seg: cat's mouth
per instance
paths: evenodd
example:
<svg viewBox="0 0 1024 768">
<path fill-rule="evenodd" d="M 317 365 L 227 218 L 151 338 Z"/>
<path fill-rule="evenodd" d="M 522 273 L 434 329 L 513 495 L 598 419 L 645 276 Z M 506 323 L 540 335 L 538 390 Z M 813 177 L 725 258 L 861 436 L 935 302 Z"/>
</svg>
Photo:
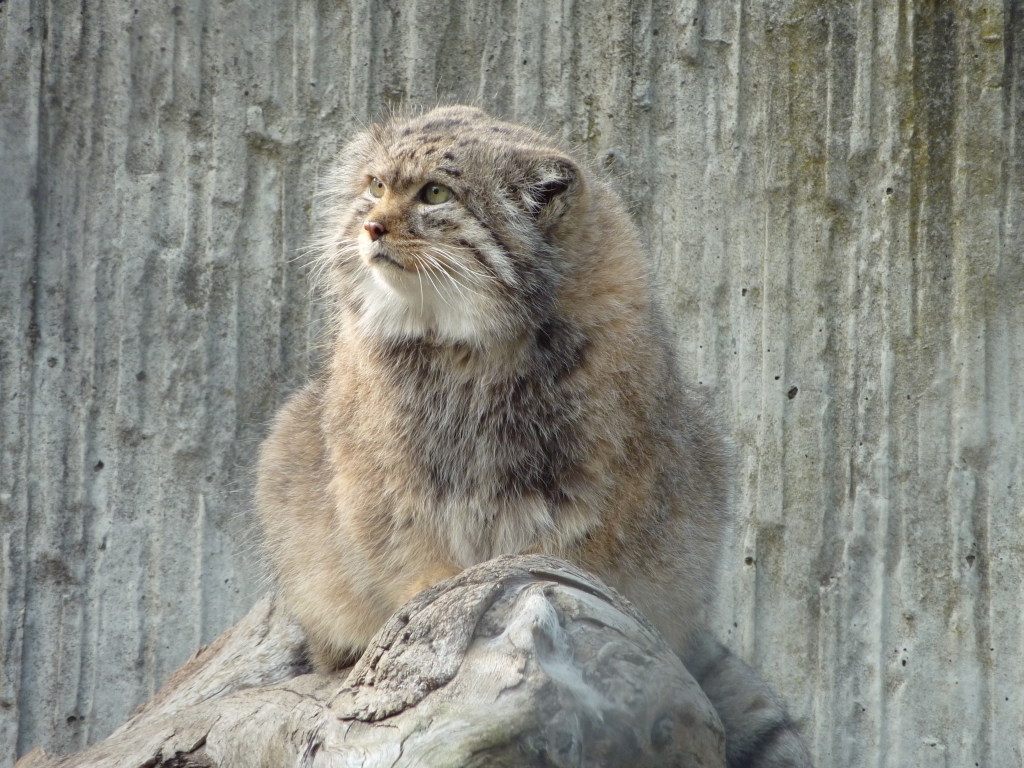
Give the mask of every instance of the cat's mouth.
<svg viewBox="0 0 1024 768">
<path fill-rule="evenodd" d="M 407 268 L 378 245 L 373 250 L 370 256 L 370 262 L 382 262 L 395 268 L 405 271 L 407 271 Z"/>
</svg>

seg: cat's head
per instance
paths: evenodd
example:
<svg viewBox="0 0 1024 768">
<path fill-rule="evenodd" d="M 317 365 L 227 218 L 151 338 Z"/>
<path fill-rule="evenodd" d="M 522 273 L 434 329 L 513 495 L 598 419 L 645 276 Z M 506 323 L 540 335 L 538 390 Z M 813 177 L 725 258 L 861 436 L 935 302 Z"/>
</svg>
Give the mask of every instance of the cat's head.
<svg viewBox="0 0 1024 768">
<path fill-rule="evenodd" d="M 396 340 L 421 338 L 438 343 L 484 344 L 526 336 L 549 319 L 565 269 L 562 251 L 586 192 L 579 165 L 552 142 L 531 129 L 497 120 L 475 107 L 455 106 L 439 108 L 415 118 L 396 118 L 375 125 L 355 138 L 342 152 L 340 164 L 326 182 L 333 199 L 321 247 L 322 274 L 327 286 L 367 333 Z"/>
</svg>

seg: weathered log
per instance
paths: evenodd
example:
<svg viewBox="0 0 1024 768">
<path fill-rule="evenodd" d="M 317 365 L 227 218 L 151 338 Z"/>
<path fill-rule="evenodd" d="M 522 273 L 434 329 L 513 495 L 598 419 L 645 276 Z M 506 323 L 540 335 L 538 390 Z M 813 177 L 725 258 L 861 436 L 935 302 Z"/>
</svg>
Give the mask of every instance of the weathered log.
<svg viewBox="0 0 1024 768">
<path fill-rule="evenodd" d="M 270 595 L 259 602 L 248 615 L 173 675 L 164 688 L 107 739 L 77 754 L 55 759 L 38 748 L 19 761 L 17 768 L 116 767 L 120 768 L 269 766 L 724 766 L 724 740 L 718 718 L 700 688 L 648 621 L 611 589 L 567 563 L 544 555 L 493 559 L 416 596 L 390 619 L 347 675 L 307 674 L 302 633 Z"/>
</svg>

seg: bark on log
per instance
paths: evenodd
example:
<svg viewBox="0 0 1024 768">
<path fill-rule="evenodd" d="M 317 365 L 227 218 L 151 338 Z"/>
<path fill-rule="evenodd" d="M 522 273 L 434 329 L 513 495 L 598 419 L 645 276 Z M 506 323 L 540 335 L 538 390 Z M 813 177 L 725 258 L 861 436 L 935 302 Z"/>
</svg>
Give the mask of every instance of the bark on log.
<svg viewBox="0 0 1024 768">
<path fill-rule="evenodd" d="M 492 559 L 416 596 L 391 618 L 347 675 L 307 674 L 303 634 L 272 596 L 264 597 L 250 614 L 180 669 L 160 692 L 107 739 L 77 754 L 57 759 L 36 748 L 17 763 L 17 768 L 114 767 L 124 768 L 270 766 L 724 766 L 724 740 L 719 720 L 703 692 L 648 621 L 611 589 L 567 563 L 543 555 Z"/>
</svg>

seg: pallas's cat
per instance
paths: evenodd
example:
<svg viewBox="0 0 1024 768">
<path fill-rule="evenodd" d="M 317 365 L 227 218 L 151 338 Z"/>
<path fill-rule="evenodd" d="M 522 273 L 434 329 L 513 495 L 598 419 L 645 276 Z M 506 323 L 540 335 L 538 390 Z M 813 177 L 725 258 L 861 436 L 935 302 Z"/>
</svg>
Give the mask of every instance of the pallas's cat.
<svg viewBox="0 0 1024 768">
<path fill-rule="evenodd" d="M 329 363 L 282 408 L 260 453 L 257 503 L 266 543 L 285 603 L 307 632 L 315 664 L 322 669 L 337 668 L 363 649 L 385 620 L 413 594 L 475 563 L 503 554 L 542 552 L 568 559 L 613 584 L 655 623 L 701 684 L 726 726 L 729 765 L 810 765 L 786 711 L 752 671 L 705 633 L 727 524 L 728 454 L 718 425 L 699 395 L 682 382 L 652 292 L 650 261 L 616 192 L 558 144 L 525 127 L 496 120 L 476 108 L 453 106 L 373 125 L 348 143 L 326 184 L 331 201 L 319 242 L 319 276 L 332 304 Z"/>
</svg>

